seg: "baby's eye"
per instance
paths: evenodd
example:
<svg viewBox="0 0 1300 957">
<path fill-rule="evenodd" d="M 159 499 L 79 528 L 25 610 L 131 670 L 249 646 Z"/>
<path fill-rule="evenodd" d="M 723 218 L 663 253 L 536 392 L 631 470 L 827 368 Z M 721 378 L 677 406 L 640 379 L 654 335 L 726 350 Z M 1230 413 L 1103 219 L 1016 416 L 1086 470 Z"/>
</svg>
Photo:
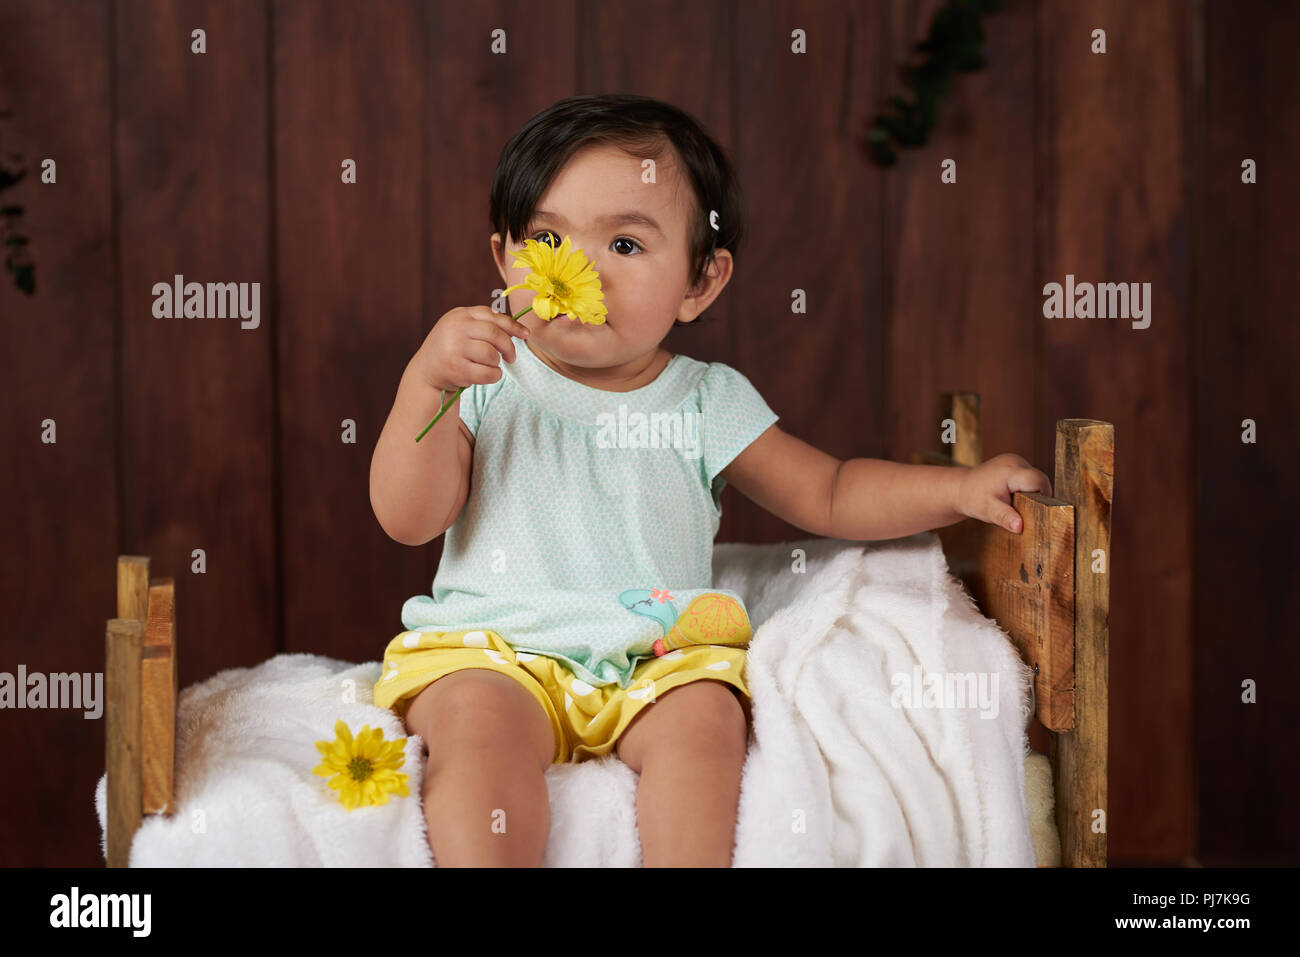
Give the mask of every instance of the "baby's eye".
<svg viewBox="0 0 1300 957">
<path fill-rule="evenodd" d="M 537 241 L 546 243 L 554 248 L 558 248 L 561 241 L 557 235 L 549 230 L 543 230 L 532 235 L 531 238 Z M 616 238 L 612 243 L 629 243 L 638 250 L 645 251 L 640 243 L 633 239 L 624 236 Z"/>
</svg>

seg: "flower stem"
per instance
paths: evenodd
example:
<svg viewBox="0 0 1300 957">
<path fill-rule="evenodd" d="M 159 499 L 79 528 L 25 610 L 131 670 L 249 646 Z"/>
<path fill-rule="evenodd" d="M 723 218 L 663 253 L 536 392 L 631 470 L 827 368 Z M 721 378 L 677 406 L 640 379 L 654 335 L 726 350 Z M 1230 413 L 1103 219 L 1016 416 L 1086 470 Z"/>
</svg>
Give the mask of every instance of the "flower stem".
<svg viewBox="0 0 1300 957">
<path fill-rule="evenodd" d="M 416 438 L 415 441 L 419 442 L 424 436 L 439 420 L 456 400 L 466 387 L 462 386 L 454 393 L 449 403 L 445 401 L 445 389 L 440 389 L 440 411 Z M 516 321 L 525 314 L 531 310 L 532 306 L 530 305 L 512 318 Z"/>
</svg>

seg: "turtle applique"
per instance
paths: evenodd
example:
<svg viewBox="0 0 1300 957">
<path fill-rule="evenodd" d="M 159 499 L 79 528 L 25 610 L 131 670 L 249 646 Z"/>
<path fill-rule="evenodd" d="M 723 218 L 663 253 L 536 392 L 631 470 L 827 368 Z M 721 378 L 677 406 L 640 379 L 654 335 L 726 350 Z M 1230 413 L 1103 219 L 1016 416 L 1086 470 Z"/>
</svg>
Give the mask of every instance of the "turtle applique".
<svg viewBox="0 0 1300 957">
<path fill-rule="evenodd" d="M 629 589 L 619 595 L 620 603 L 631 612 L 656 620 L 664 631 L 663 637 L 655 641 L 653 651 L 656 656 L 662 656 L 673 650 L 690 645 L 724 645 L 746 647 L 752 636 L 750 623 L 743 605 L 733 597 L 719 593 L 705 593 L 693 598 L 679 615 L 669 589 Z"/>
</svg>

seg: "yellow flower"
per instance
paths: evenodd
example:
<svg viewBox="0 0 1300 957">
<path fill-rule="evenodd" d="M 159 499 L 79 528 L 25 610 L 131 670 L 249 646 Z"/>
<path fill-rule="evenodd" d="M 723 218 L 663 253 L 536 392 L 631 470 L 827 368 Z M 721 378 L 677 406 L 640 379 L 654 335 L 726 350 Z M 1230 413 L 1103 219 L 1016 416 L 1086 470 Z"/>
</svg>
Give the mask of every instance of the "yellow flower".
<svg viewBox="0 0 1300 957">
<path fill-rule="evenodd" d="M 598 273 L 581 250 L 572 248 L 570 237 L 566 235 L 558 247 L 532 239 L 526 239 L 514 262 L 514 267 L 527 267 L 531 270 L 524 282 L 505 288 L 503 295 L 522 287 L 536 292 L 531 304 L 512 317 L 517 320 L 531 310 L 547 322 L 560 314 L 565 314 L 586 324 L 604 324 L 607 313 Z M 442 417 L 450 406 L 446 399 L 446 389 L 440 391 L 440 410 L 415 438 L 418 443 Z M 452 396 L 452 404 L 466 387 L 462 385 Z"/>
<path fill-rule="evenodd" d="M 524 282 L 504 289 L 503 296 L 516 289 L 527 288 L 536 292 L 530 309 L 546 322 L 562 312 L 587 324 L 603 324 L 607 315 L 598 274 L 581 249 L 572 249 L 570 237 L 566 235 L 558 247 L 533 239 L 526 240 L 513 265 L 517 267 L 528 267 L 531 271 Z"/>
<path fill-rule="evenodd" d="M 340 719 L 335 726 L 336 740 L 314 742 L 324 759 L 320 765 L 313 769 L 313 773 L 330 779 L 329 786 L 339 792 L 339 799 L 350 811 L 361 805 L 386 804 L 389 792 L 408 797 L 407 774 L 395 771 L 404 763 L 403 747 L 406 738 L 384 742 L 382 729 L 366 725 L 354 741 L 347 725 Z"/>
</svg>

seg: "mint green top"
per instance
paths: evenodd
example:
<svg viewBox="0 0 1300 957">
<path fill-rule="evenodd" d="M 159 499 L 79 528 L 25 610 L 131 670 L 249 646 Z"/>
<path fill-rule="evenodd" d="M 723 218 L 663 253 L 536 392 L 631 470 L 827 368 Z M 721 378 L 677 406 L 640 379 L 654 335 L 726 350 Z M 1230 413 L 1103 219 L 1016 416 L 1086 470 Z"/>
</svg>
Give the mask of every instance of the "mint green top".
<svg viewBox="0 0 1300 957">
<path fill-rule="evenodd" d="M 459 397 L 460 417 L 475 436 L 470 492 L 458 520 L 448 529 L 432 592 L 407 599 L 401 613 L 407 630 L 495 630 L 516 650 L 557 658 L 588 684 L 628 686 L 633 671 L 693 599 L 706 592 L 741 597 L 712 587 L 712 546 L 720 521 L 721 470 L 778 418 L 744 375 L 726 365 L 674 355 L 655 381 L 627 393 L 589 388 L 551 369 L 517 338 L 515 363 L 499 361 L 504 376 L 494 384 L 468 386 Z"/>
</svg>

